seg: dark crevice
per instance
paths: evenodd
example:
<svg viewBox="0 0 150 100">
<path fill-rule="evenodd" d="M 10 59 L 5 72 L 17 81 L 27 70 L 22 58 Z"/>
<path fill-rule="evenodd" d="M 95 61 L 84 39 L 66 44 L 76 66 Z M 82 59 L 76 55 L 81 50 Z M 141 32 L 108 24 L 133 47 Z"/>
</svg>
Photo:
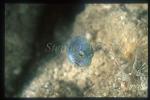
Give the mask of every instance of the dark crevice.
<svg viewBox="0 0 150 100">
<path fill-rule="evenodd" d="M 84 9 L 84 5 L 80 5 L 66 4 L 60 5 L 60 4 L 58 5 L 45 5 L 41 7 L 42 11 L 38 19 L 38 23 L 37 28 L 36 28 L 34 33 L 32 34 L 35 34 L 33 45 L 31 48 L 32 52 L 31 54 L 32 58 L 28 60 L 28 63 L 24 64 L 23 68 L 22 66 L 22 71 L 20 75 L 17 77 L 16 78 L 13 83 L 12 86 L 13 87 L 15 91 L 11 93 L 7 93 L 8 96 L 13 96 L 20 95 L 20 94 L 25 86 L 26 86 L 31 82 L 34 77 L 37 77 L 37 73 L 36 73 L 38 68 L 40 64 L 40 61 L 38 60 L 44 59 L 45 56 L 49 54 L 49 52 L 45 52 L 45 49 L 46 43 L 51 42 L 57 41 L 54 37 L 54 29 L 56 25 L 56 24 L 61 17 L 62 21 L 63 19 L 64 25 L 72 25 L 69 23 L 73 23 L 74 21 L 75 16 Z M 72 34 L 70 33 L 71 34 L 67 34 L 67 36 Z M 52 59 L 52 57 L 49 58 Z"/>
</svg>

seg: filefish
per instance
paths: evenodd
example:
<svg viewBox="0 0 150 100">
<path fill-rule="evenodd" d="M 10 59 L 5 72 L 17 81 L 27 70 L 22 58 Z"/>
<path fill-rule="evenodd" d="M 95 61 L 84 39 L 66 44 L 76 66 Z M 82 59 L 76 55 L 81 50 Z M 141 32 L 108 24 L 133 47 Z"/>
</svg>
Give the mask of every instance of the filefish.
<svg viewBox="0 0 150 100">
<path fill-rule="evenodd" d="M 67 54 L 69 61 L 76 65 L 80 67 L 85 67 L 90 65 L 91 63 L 92 58 L 94 53 L 93 49 L 89 41 L 85 38 L 80 36 L 75 36 L 77 37 L 73 37 L 69 42 L 69 43 L 67 47 Z"/>
</svg>

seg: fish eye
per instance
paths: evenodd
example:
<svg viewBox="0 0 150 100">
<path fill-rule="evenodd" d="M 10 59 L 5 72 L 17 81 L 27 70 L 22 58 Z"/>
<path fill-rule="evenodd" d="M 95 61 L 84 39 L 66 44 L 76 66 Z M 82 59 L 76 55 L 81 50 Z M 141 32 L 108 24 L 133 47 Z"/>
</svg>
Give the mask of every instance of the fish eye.
<svg viewBox="0 0 150 100">
<path fill-rule="evenodd" d="M 79 55 L 82 59 L 84 56 L 84 52 L 83 51 L 79 51 Z"/>
</svg>

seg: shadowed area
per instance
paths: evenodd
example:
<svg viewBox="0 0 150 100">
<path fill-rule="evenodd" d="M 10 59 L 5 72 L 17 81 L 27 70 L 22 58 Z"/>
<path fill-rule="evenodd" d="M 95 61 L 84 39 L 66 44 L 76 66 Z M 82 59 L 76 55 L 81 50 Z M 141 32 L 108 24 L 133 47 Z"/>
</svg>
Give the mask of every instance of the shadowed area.
<svg viewBox="0 0 150 100">
<path fill-rule="evenodd" d="M 16 66 L 12 64 L 10 65 L 6 65 L 6 69 L 7 69 L 5 73 L 9 76 L 6 80 L 5 89 L 6 87 L 6 96 L 13 96 L 21 92 L 22 88 L 26 85 L 32 80 L 32 78 L 37 76 L 38 75 L 36 72 L 37 68 L 44 62 L 54 57 L 59 51 L 55 52 L 50 52 L 46 50 L 46 44 L 49 43 L 54 42 L 58 44 L 60 44 L 61 43 L 56 40 L 60 37 L 54 38 L 54 30 L 56 26 L 57 25 L 57 27 L 62 27 L 63 25 L 67 26 L 71 29 L 71 26 L 74 21 L 75 16 L 84 9 L 84 5 L 70 4 L 63 4 L 43 5 L 22 5 L 24 6 L 18 5 L 8 4 L 6 7 L 6 27 L 9 26 L 9 27 L 5 29 L 7 30 L 5 34 L 9 34 L 9 32 L 17 36 L 20 35 L 21 31 L 27 31 L 21 34 L 26 35 L 26 37 L 23 37 L 27 39 L 27 40 L 32 39 L 29 46 L 25 41 L 25 43 L 21 45 L 25 45 L 20 49 L 24 49 L 25 47 L 30 51 L 29 54 L 26 54 L 29 52 L 24 52 L 24 55 L 25 54 L 29 55 L 26 60 L 19 59 L 23 54 L 17 54 L 16 59 L 20 60 L 20 63 L 14 68 L 17 69 L 21 69 L 21 70 L 18 75 L 13 75 L 13 68 L 11 68 L 11 66 Z M 31 18 L 36 22 L 32 25 L 30 25 L 30 29 L 26 29 L 26 26 L 28 26 L 32 20 L 27 20 Z M 5 52 L 9 55 L 8 57 L 7 55 L 5 59 L 14 57 L 9 52 Z M 6 46 L 6 50 L 10 48 L 11 49 L 15 49 L 14 47 L 10 47 L 6 42 L 7 47 Z M 12 20 L 10 22 L 9 18 L 12 18 L 17 17 L 20 19 Z M 5 40 L 12 39 L 10 40 L 15 41 L 13 37 L 8 39 L 7 35 Z M 31 35 L 32 33 L 32 38 L 29 37 L 31 36 L 25 33 L 29 31 Z M 68 36 L 72 34 L 70 33 L 71 34 L 66 33 L 62 33 L 62 34 Z M 31 16 L 30 12 L 36 14 Z M 22 10 L 21 15 L 19 12 L 21 8 Z M 9 23 L 17 23 L 15 24 L 9 25 Z M 22 16 L 28 16 L 28 19 Z M 22 28 L 23 26 L 24 30 L 18 30 Z M 16 33 L 12 33 L 13 30 Z M 17 38 L 21 40 L 21 37 Z M 16 15 L 13 14 L 15 11 Z M 25 21 L 27 22 L 25 24 L 24 20 Z M 20 43 L 23 41 L 19 41 Z M 40 60 L 44 58 L 44 60 Z M 24 23 L 24 25 L 21 24 Z M 61 24 L 57 24 L 58 23 L 59 23 Z M 12 73 L 12 74 L 8 74 L 11 73 Z"/>
</svg>

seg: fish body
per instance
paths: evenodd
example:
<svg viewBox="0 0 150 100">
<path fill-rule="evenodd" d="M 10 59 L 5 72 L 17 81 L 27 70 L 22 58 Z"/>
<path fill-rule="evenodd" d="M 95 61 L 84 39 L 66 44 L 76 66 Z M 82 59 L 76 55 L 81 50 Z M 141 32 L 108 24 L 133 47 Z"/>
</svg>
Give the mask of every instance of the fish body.
<svg viewBox="0 0 150 100">
<path fill-rule="evenodd" d="M 67 49 L 68 59 L 73 63 L 76 65 L 81 67 L 90 65 L 91 63 L 92 58 L 94 53 L 93 54 L 93 49 L 89 42 L 86 38 L 78 36 L 73 38 L 69 41 L 69 44 Z"/>
</svg>

